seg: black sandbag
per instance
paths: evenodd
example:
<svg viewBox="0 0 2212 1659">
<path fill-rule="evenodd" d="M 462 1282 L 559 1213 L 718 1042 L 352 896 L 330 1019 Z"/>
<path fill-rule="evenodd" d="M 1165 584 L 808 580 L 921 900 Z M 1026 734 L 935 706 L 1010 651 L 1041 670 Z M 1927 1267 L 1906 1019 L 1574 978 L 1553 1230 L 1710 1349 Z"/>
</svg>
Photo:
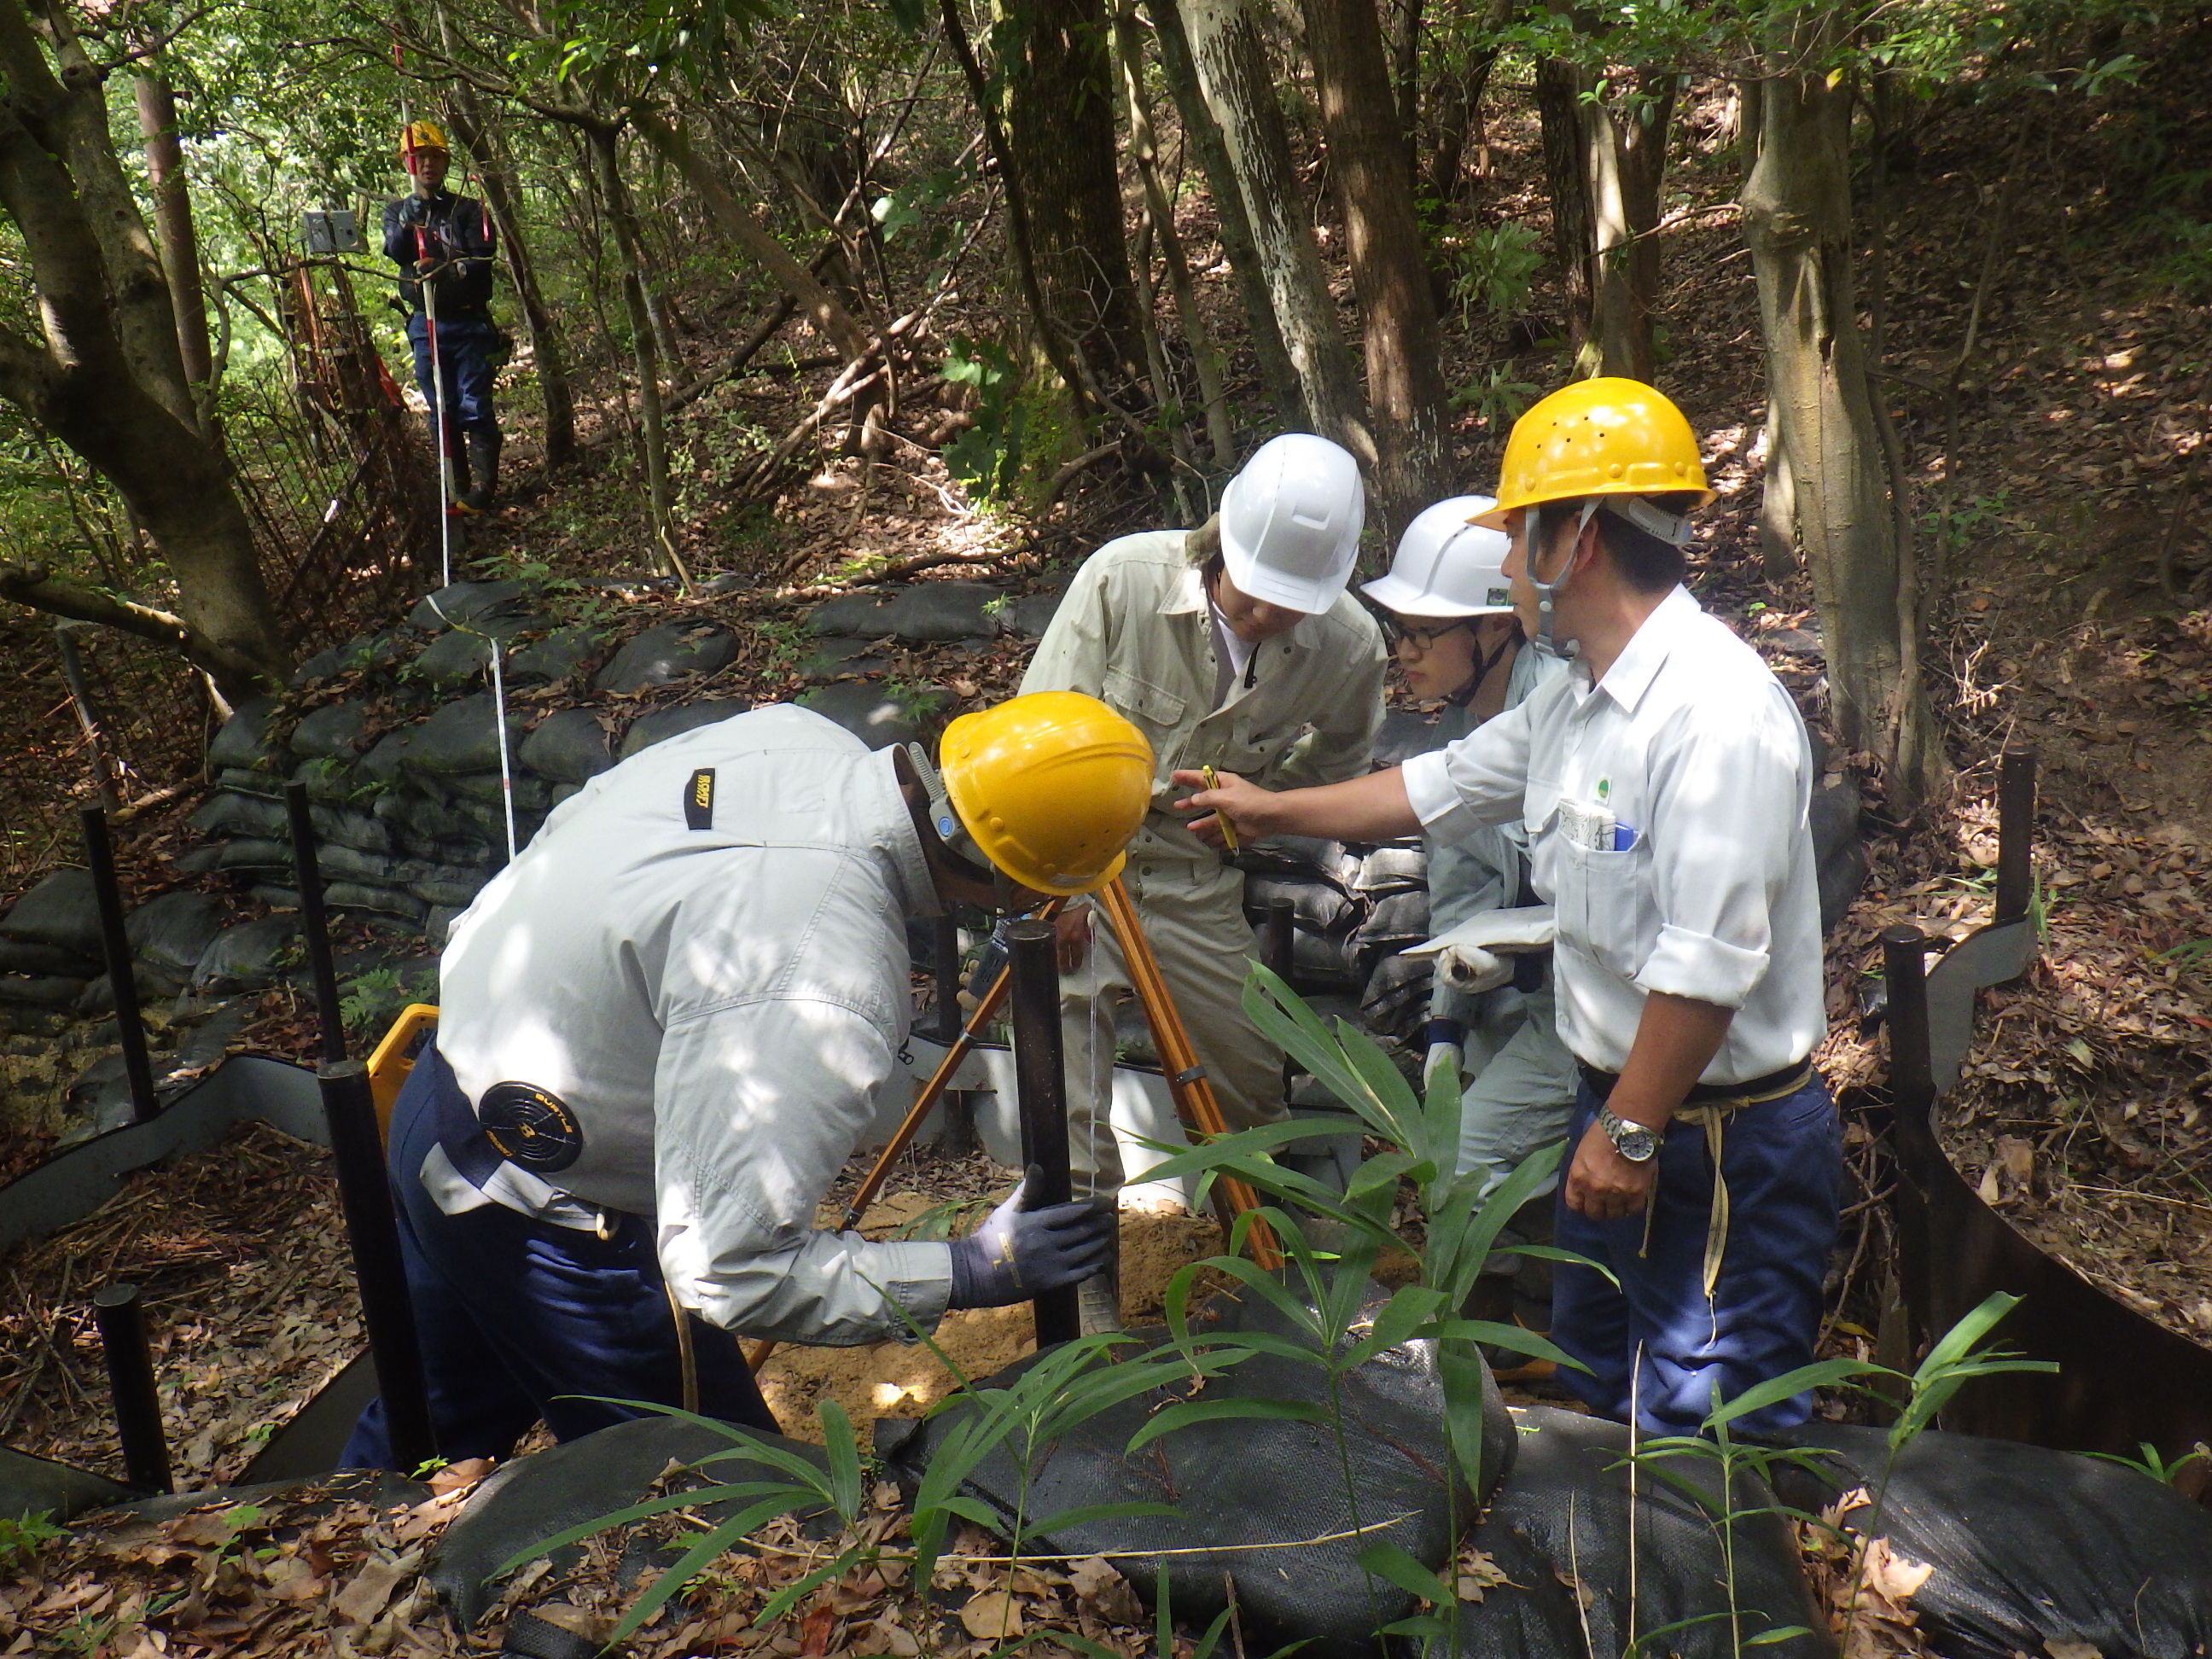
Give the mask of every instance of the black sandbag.
<svg viewBox="0 0 2212 1659">
<path fill-rule="evenodd" d="M 2169 1487 L 2112 1462 L 2006 1441 L 1928 1431 L 1904 1447 L 1883 1485 L 1888 1448 L 1884 1430 L 1818 1423 L 1789 1431 L 1790 1443 L 1824 1449 L 1820 1473 L 1784 1469 L 1776 1479 L 1785 1502 L 1814 1513 L 1855 1488 L 1883 1492 L 1880 1521 L 1864 1506 L 1846 1513 L 1848 1525 L 1879 1530 L 1899 1553 L 1934 1570 L 1911 1601 L 1933 1646 L 1949 1659 L 2008 1659 L 2016 1652 L 2044 1655 L 2049 1644 L 2088 1644 L 2106 1659 L 2175 1659 L 2212 1653 L 2212 1515 Z"/>
<path fill-rule="evenodd" d="M 1119 1555 L 1115 1563 L 1148 1604 L 1156 1595 L 1158 1567 L 1168 1566 L 1173 1614 L 1180 1625 L 1201 1627 L 1225 1607 L 1224 1574 L 1234 1580 L 1246 1646 L 1257 1652 L 1299 1640 L 1302 1659 L 1364 1659 L 1380 1651 L 1377 1628 L 1413 1611 L 1411 1594 L 1363 1572 L 1354 1558 L 1371 1538 L 1266 1551 L 1224 1547 L 1321 1538 L 1352 1527 L 1335 1437 L 1327 1424 L 1233 1419 L 1184 1428 L 1123 1455 L 1128 1437 L 1171 1397 L 1152 1392 L 1103 1412 L 1041 1452 L 1035 1463 L 1024 1513 L 1036 1517 L 1082 1506 L 1141 1501 L 1174 1504 L 1181 1515 L 1095 1522 L 1030 1537 L 1024 1547 L 1066 1555 L 1177 1549 L 1222 1552 L 1177 1556 Z M 1348 1455 L 1362 1522 L 1405 1517 L 1378 1534 L 1439 1571 L 1477 1509 L 1463 1484 L 1448 1496 L 1441 1387 L 1433 1342 L 1408 1341 L 1355 1370 L 1342 1383 Z M 1252 1397 L 1327 1405 L 1326 1376 L 1317 1364 L 1261 1354 L 1207 1381 L 1205 1399 Z M 909 1496 L 963 1412 L 957 1398 L 899 1441 L 879 1434 L 878 1449 Z M 1020 1492 L 1019 1469 L 1002 1449 L 989 1455 L 962 1488 L 1012 1524 Z M 1490 1490 L 1510 1466 L 1515 1437 L 1510 1415 L 1486 1375 L 1483 1489 Z M 1292 1334 L 1278 1313 L 1258 1299 L 1222 1300 L 1217 1330 L 1243 1328 Z M 1036 1360 L 1032 1357 L 981 1385 L 1002 1388 Z M 1370 1307 L 1389 1293 L 1374 1286 Z"/>
<path fill-rule="evenodd" d="M 1632 1522 L 1626 1425 L 1557 1408 L 1536 1407 L 1513 1410 L 1520 1437 L 1516 1460 L 1471 1544 L 1490 1556 L 1508 1580 L 1458 1609 L 1460 1653 L 1530 1659 L 1577 1659 L 1627 1652 L 1633 1640 L 1677 1626 L 1642 1651 L 1689 1659 L 1726 1659 L 1763 1632 L 1802 1626 L 1808 1632 L 1760 1644 L 1754 1650 L 1768 1659 L 1819 1659 L 1835 1651 L 1813 1604 L 1790 1525 L 1778 1512 L 1746 1514 L 1735 1523 L 1735 1609 L 1741 1617 L 1740 1634 L 1730 1633 L 1731 1601 L 1718 1512 L 1670 1485 L 1649 1465 L 1636 1471 L 1633 1618 L 1631 1614 Z M 1700 1456 L 1664 1459 L 1663 1469 L 1717 1501 L 1721 1484 L 1718 1464 Z M 1779 1501 L 1754 1474 L 1737 1474 L 1731 1508 L 1772 1511 Z M 1447 1651 L 1440 1640 L 1428 1646 L 1432 1659 Z"/>
<path fill-rule="evenodd" d="M 485 1582 L 503 1563 L 545 1538 L 640 1502 L 672 1462 L 685 1465 L 731 1449 L 739 1435 L 795 1453 L 819 1467 L 827 1467 L 822 1448 L 778 1436 L 734 1427 L 721 1432 L 681 1418 L 654 1414 L 616 1425 L 510 1462 L 489 1477 L 446 1529 L 425 1574 L 459 1627 L 470 1629 L 498 1600 L 501 1586 Z M 732 1461 L 712 1465 L 707 1478 L 723 1482 L 746 1482 L 781 1477 L 756 1462 Z M 735 1504 L 701 1504 L 699 1512 L 713 1520 L 727 1516 Z M 552 1553 L 557 1566 L 580 1559 L 580 1545 Z"/>
</svg>

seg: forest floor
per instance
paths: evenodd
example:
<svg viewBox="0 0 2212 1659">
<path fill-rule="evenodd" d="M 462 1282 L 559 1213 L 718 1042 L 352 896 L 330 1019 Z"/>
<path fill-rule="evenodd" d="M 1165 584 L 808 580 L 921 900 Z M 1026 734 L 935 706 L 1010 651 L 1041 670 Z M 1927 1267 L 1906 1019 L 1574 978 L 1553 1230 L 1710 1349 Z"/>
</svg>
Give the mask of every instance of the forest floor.
<svg viewBox="0 0 2212 1659">
<path fill-rule="evenodd" d="M 1870 881 L 1828 944 L 1832 1033 L 1821 1060 L 1838 1089 L 1880 1080 L 1885 1060 L 1858 1004 L 1883 926 L 1907 920 L 1955 939 L 1987 918 L 1995 845 L 1995 759 L 2008 744 L 2035 749 L 2042 763 L 2037 890 L 2045 951 L 2021 981 L 1986 993 L 1978 1039 L 1942 1126 L 1955 1163 L 2017 1226 L 2139 1310 L 2212 1346 L 2212 550 L 2201 464 L 2212 350 L 2207 310 L 2168 280 L 2122 121 L 2064 126 L 2022 106 L 1938 109 L 1894 151 L 1887 292 L 1884 369 L 1917 499 L 1918 555 L 1937 593 L 1923 666 L 1954 769 L 1950 793 L 1910 823 L 1894 822 L 1877 777 L 1869 780 Z M 102 1466 L 97 1372 L 78 1307 L 94 1270 L 142 1274 L 179 1336 L 171 1386 L 189 1470 L 220 1480 L 355 1342 L 319 1155 L 256 1134 L 134 1182 L 131 1198 L 4 1263 L 11 1350 L 34 1358 L 0 1401 L 0 1430 L 16 1443 Z M 821 596 L 889 570 L 1048 587 L 1109 536 L 1176 519 L 1146 480 L 1094 466 L 1042 514 L 971 502 L 939 452 L 967 416 L 957 387 L 911 386 L 887 453 L 840 454 L 757 496 L 735 492 L 754 455 L 822 395 L 828 374 L 751 374 L 711 388 L 676 420 L 692 569 L 749 579 L 742 592 L 689 600 L 646 580 L 590 599 L 623 631 L 686 615 L 732 624 L 744 645 L 714 693 L 784 699 L 811 684 L 800 619 Z M 1769 652 L 1794 690 L 1814 691 L 1813 610 L 1803 579 L 1767 571 L 1756 529 L 1765 396 L 1752 273 L 1726 210 L 1733 172 L 1710 88 L 1693 105 L 1661 316 L 1672 353 L 1659 378 L 1705 434 L 1717 501 L 1696 546 L 1698 597 Z M 648 569 L 639 487 L 607 445 L 582 470 L 549 479 L 533 468 L 526 381 L 509 395 L 513 496 L 475 535 L 472 572 L 582 581 Z M 223 1556 L 224 1539 L 164 1528 L 75 1543 L 40 1617 L 126 1616 L 141 1577 Z M 944 1380 L 891 1350 L 778 1355 L 763 1382 L 793 1426 L 825 1397 L 861 1418 L 923 1406 Z M 1470 385 L 1493 371 L 1546 389 L 1567 374 L 1540 288 L 1522 319 L 1467 319 L 1450 331 L 1449 379 Z M 878 677 L 981 706 L 1013 689 L 1028 647 L 1009 638 L 986 647 L 890 647 Z M 1543 222 L 1534 120 L 1512 115 L 1494 125 L 1480 217 Z M 885 1227 L 1009 1177 L 972 1161 L 924 1158 L 900 1173 L 867 1224 Z M 1211 1224 L 1131 1218 L 1153 1272 L 1133 1274 L 1132 1314 L 1152 1312 L 1146 1288 L 1204 1246 Z M 185 802 L 145 818 L 124 848 L 138 897 L 169 886 Z M 309 1011 L 291 992 L 265 998 L 243 1046 L 296 1058 L 309 1048 Z M 1464 488 L 1493 478 L 1504 427 L 1473 400 L 1453 437 Z M 1050 1574 L 995 1589 L 1087 1632 L 1117 1622 Z M 933 337 L 1002 333 L 994 283 L 971 269 L 969 294 L 939 307 Z M 1201 284 L 1248 409 L 1259 406 L 1224 270 Z M 1884 1263 L 1862 1259 L 1840 1290 L 1838 1343 L 1870 1327 Z M 969 1317 L 958 1351 L 984 1368 L 1022 1348 L 1018 1322 Z M 404 1553 L 443 1523 L 432 1509 L 362 1519 L 356 1534 Z M 692 361 L 718 360 L 750 320 L 701 298 Z M 2175 135 L 2186 88 L 2154 77 L 2135 107 Z M 399 1578 L 355 1598 L 364 1625 L 393 1618 L 414 1592 Z M 343 1588 L 360 1561 L 301 1545 L 321 1593 Z M 285 1599 L 253 1570 L 218 1582 L 267 1610 Z M 612 391 L 586 408 L 587 435 L 624 419 Z M 1201 201 L 1181 228 L 1201 255 L 1212 244 Z M 775 1651 L 835 1651 L 793 1627 Z M 271 1223 L 312 1248 L 271 1251 Z"/>
</svg>

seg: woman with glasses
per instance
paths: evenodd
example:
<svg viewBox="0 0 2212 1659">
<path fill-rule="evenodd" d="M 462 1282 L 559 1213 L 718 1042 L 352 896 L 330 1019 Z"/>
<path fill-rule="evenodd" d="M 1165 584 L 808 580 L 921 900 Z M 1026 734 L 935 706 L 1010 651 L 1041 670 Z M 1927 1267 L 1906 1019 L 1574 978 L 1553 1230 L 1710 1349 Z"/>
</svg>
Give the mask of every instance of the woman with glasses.
<svg viewBox="0 0 2212 1659">
<path fill-rule="evenodd" d="M 1407 526 L 1388 575 L 1364 585 L 1412 696 L 1443 704 L 1432 745 L 1440 748 L 1522 701 L 1542 682 L 1565 670 L 1565 660 L 1530 647 L 1515 615 L 1502 566 L 1510 544 L 1503 533 L 1468 522 L 1493 507 L 1491 498 L 1472 495 L 1433 504 Z M 1547 952 L 1504 957 L 1492 982 L 1457 989 L 1440 975 L 1431 1007 L 1430 1060 L 1446 1049 L 1468 1079 L 1462 1098 L 1459 1172 L 1477 1175 L 1487 1192 L 1532 1153 L 1565 1139 L 1576 1091 L 1576 1062 L 1558 1037 Z M 1525 834 L 1517 823 L 1483 829 L 1457 843 L 1428 845 L 1431 933 L 1439 935 L 1484 911 L 1532 905 Z M 1511 1244 L 1549 1242 L 1553 1205 L 1548 1186 L 1513 1218 L 1479 1295 L 1480 1317 L 1518 1317 L 1531 1328 L 1549 1328 L 1549 1264 L 1506 1254 Z"/>
</svg>

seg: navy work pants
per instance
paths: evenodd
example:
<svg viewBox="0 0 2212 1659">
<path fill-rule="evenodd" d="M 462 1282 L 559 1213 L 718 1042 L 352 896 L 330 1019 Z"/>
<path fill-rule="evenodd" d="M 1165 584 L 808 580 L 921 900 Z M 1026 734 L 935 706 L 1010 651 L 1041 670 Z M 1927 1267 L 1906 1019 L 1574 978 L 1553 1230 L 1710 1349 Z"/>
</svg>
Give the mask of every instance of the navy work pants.
<svg viewBox="0 0 2212 1659">
<path fill-rule="evenodd" d="M 400 1093 L 390 1126 L 389 1158 L 406 1279 L 424 1357 L 429 1404 L 441 1456 L 451 1462 L 506 1455 L 541 1418 L 563 1442 L 642 1413 L 578 1395 L 679 1405 L 682 1398 L 681 1358 L 648 1218 L 624 1214 L 609 1237 L 545 1223 L 493 1203 L 454 1216 L 442 1212 L 422 1185 L 417 1171 L 437 1136 L 440 1090 L 459 1097 L 451 1071 L 434 1048 L 426 1048 Z M 732 1334 L 690 1318 L 700 1408 L 704 1414 L 774 1431 L 776 1427 Z M 343 1468 L 393 1468 L 380 1399 L 367 1407 L 344 1451 Z"/>
<path fill-rule="evenodd" d="M 441 319 L 436 332 L 438 369 L 444 380 L 447 455 L 459 454 L 470 433 L 496 438 L 499 431 L 494 402 L 498 331 L 487 317 Z M 412 350 L 416 380 L 434 425 L 439 407 L 437 378 L 434 377 L 429 327 L 425 314 L 418 311 L 410 316 L 405 328 Z"/>
<path fill-rule="evenodd" d="M 1838 1115 L 1817 1072 L 1805 1088 L 1777 1100 L 1736 1109 L 1724 1117 L 1721 1160 L 1731 1207 L 1724 1255 L 1711 1304 L 1702 1284 L 1715 1180 L 1705 1128 L 1677 1121 L 1668 1126 L 1659 1156 L 1647 1250 L 1645 1214 L 1597 1222 L 1565 1206 L 1564 1177 L 1556 1213 L 1556 1245 L 1603 1264 L 1620 1279 L 1618 1290 L 1592 1268 L 1560 1263 L 1556 1269 L 1552 1340 L 1589 1370 L 1560 1370 L 1559 1378 L 1600 1413 L 1626 1421 L 1633 1407 L 1646 1431 L 1693 1433 L 1712 1408 L 1716 1387 L 1723 1401 L 1812 1361 L 1823 1308 L 1823 1281 L 1837 1234 L 1844 1175 Z M 1771 1431 L 1805 1420 L 1812 1401 L 1808 1392 L 1736 1420 L 1735 1430 Z M 1567 1143 L 1570 1158 L 1603 1103 L 1586 1081 L 1581 1085 Z"/>
</svg>

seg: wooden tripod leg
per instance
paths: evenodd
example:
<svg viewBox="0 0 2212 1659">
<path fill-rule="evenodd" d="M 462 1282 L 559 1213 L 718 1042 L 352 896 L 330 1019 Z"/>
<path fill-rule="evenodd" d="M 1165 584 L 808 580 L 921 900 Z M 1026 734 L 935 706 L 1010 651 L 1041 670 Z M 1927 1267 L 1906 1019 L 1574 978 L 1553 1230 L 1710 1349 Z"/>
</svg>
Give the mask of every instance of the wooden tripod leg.
<svg viewBox="0 0 2212 1659">
<path fill-rule="evenodd" d="M 1206 1139 L 1228 1133 L 1226 1121 L 1196 1055 L 1125 888 L 1118 877 L 1102 890 L 1101 897 L 1146 1016 L 1177 1110 L 1188 1129 Z M 1234 1217 L 1259 1209 L 1260 1199 L 1249 1184 L 1237 1176 L 1220 1176 L 1214 1183 L 1217 1206 L 1228 1212 L 1221 1217 L 1225 1231 L 1233 1225 Z M 1265 1219 L 1256 1219 L 1248 1236 L 1255 1263 L 1272 1272 L 1282 1265 L 1279 1243 Z"/>
</svg>

